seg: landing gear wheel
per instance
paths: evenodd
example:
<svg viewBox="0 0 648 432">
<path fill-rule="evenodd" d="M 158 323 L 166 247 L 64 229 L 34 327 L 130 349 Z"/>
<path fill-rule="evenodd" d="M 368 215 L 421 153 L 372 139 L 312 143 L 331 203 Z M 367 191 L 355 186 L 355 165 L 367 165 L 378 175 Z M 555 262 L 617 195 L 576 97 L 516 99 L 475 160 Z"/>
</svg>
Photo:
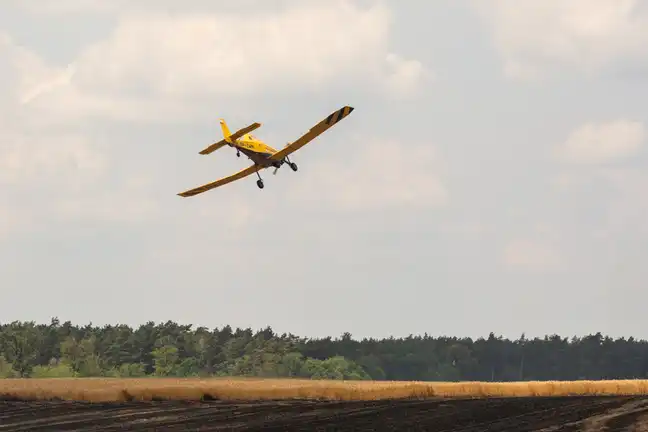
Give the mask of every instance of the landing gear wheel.
<svg viewBox="0 0 648 432">
<path fill-rule="evenodd" d="M 260 189 L 262 189 L 264 188 L 264 185 L 263 180 L 260 179 L 256 181 L 257 185 Z"/>
<path fill-rule="evenodd" d="M 298 169 L 297 164 L 293 162 L 290 162 L 290 166 L 293 171 L 296 172 Z"/>
</svg>

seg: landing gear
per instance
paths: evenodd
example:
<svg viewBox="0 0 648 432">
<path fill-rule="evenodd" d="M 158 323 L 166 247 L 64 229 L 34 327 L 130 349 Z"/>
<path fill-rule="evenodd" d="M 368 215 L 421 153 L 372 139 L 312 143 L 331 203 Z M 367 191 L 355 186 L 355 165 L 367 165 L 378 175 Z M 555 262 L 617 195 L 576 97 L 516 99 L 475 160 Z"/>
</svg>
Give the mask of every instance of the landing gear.
<svg viewBox="0 0 648 432">
<path fill-rule="evenodd" d="M 275 168 L 273 172 L 274 176 L 283 164 L 287 163 L 295 173 L 298 169 L 297 164 L 291 161 L 286 157 L 285 159 L 272 161 L 274 162 L 264 167 L 268 168 L 273 165 Z M 259 189 L 264 189 L 264 183 L 258 171 L 256 172 L 258 179 L 256 183 Z"/>
<path fill-rule="evenodd" d="M 239 157 L 240 157 L 240 152 L 237 148 L 237 151 L 236 156 Z"/>
<path fill-rule="evenodd" d="M 288 155 L 285 160 L 294 172 L 296 172 L 298 169 L 297 164 L 293 162 L 291 162 L 289 158 L 288 159 Z"/>
</svg>

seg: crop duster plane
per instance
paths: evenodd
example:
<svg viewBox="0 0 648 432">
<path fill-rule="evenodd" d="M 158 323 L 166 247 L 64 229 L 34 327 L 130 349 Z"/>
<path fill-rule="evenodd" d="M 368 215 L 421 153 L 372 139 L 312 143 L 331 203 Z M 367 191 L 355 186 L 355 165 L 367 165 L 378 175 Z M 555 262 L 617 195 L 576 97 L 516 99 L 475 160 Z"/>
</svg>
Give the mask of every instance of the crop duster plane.
<svg viewBox="0 0 648 432">
<path fill-rule="evenodd" d="M 227 145 L 236 149 L 237 158 L 243 152 L 254 164 L 232 175 L 178 194 L 182 197 L 190 197 L 224 185 L 256 173 L 258 177 L 257 186 L 263 190 L 264 184 L 259 171 L 273 166 L 275 175 L 278 169 L 285 164 L 289 165 L 293 171 L 297 171 L 297 165 L 289 159 L 289 155 L 296 151 L 330 128 L 351 113 L 355 108 L 348 106 L 344 106 L 318 123 L 295 141 L 286 145 L 282 150 L 276 150 L 254 136 L 250 132 L 260 127 L 260 123 L 254 123 L 231 134 L 225 120 L 219 119 L 224 139 L 209 146 L 199 153 L 203 155 L 207 155 Z"/>
</svg>

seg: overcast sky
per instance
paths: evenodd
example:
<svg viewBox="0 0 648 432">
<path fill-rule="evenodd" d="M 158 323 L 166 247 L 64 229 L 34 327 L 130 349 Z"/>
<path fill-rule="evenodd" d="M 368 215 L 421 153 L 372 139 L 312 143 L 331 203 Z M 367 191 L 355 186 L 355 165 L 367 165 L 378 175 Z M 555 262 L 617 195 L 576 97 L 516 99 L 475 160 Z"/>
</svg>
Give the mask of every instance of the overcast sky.
<svg viewBox="0 0 648 432">
<path fill-rule="evenodd" d="M 170 320 L 204 326 L 265 327 L 306 336 L 338 335 L 347 330 L 357 337 L 423 334 L 479 337 L 492 332 L 513 338 L 557 333 L 565 336 L 601 333 L 648 338 L 647 287 L 648 187 L 645 123 L 648 119 L 648 6 L 637 0 L 344 1 L 194 0 L 187 7 L 174 0 L 3 0 L 0 10 L 0 261 L 1 284 L 0 319 L 46 322 L 53 316 L 80 324 L 132 324 Z M 258 120 L 263 125 L 254 134 L 279 149 L 344 104 L 356 108 L 351 115 L 291 157 L 300 170 L 263 171 L 266 189 L 258 190 L 254 176 L 192 198 L 180 198 L 177 193 L 233 173 L 250 163 L 228 147 L 205 157 L 197 152 L 222 138 L 218 119 L 224 117 L 233 131 Z"/>
</svg>

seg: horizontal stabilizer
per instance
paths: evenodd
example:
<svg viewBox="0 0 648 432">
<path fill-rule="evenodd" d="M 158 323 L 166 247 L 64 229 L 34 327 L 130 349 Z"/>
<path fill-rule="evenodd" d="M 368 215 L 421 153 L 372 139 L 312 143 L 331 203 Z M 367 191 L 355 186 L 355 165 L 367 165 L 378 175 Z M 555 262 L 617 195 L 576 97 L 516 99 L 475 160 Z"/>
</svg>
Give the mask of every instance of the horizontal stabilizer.
<svg viewBox="0 0 648 432">
<path fill-rule="evenodd" d="M 221 124 L 223 128 L 224 139 L 216 143 L 212 144 L 203 150 L 199 152 L 202 155 L 208 155 L 224 146 L 232 143 L 246 134 L 260 127 L 262 125 L 256 122 L 252 124 L 237 131 L 230 135 L 227 133 L 229 132 L 225 123 L 222 119 Z"/>
<path fill-rule="evenodd" d="M 262 124 L 256 122 L 235 132 L 229 137 L 232 141 L 236 140 L 240 138 L 244 135 L 260 127 L 261 125 Z"/>
<path fill-rule="evenodd" d="M 222 140 L 218 142 L 213 144 L 212 144 L 203 150 L 199 152 L 200 154 L 205 155 L 209 154 L 215 151 L 228 144 L 225 140 Z"/>
</svg>

